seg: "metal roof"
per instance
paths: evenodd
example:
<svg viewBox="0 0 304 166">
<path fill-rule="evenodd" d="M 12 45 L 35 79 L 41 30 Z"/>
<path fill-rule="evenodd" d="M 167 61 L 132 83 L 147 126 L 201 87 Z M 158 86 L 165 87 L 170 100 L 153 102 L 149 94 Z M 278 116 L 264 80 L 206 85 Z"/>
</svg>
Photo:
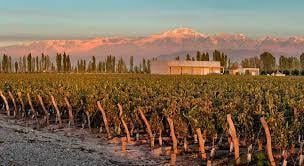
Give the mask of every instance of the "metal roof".
<svg viewBox="0 0 304 166">
<path fill-rule="evenodd" d="M 220 62 L 221 61 L 168 61 L 168 66 L 185 67 L 221 67 Z"/>
</svg>

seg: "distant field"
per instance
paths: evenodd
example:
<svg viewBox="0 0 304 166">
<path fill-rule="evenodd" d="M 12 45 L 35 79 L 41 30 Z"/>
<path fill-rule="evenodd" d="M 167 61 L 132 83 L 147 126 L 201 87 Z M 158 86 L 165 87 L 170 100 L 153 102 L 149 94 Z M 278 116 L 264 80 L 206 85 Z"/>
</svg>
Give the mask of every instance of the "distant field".
<svg viewBox="0 0 304 166">
<path fill-rule="evenodd" d="M 199 154 L 199 158 L 213 162 L 220 161 L 228 156 L 230 147 L 234 154 L 235 162 L 257 164 L 261 162 L 271 162 L 269 155 L 269 148 L 266 155 L 266 135 L 264 131 L 269 127 L 272 144 L 271 150 L 277 164 L 285 160 L 291 163 L 298 163 L 303 150 L 300 146 L 304 144 L 304 77 L 236 76 L 165 76 L 133 74 L 0 74 L 0 88 L 2 92 L 1 105 L 2 111 L 11 116 L 14 115 L 18 118 L 34 118 L 48 120 L 52 123 L 58 123 L 61 127 L 66 123 L 77 125 L 86 123 L 85 127 L 96 128 L 104 128 L 108 138 L 126 136 L 127 142 L 133 141 L 140 134 L 144 135 L 143 139 L 148 139 L 153 149 L 163 145 L 172 146 L 172 153 L 183 155 L 183 152 Z M 261 126 L 264 119 L 268 126 Z M 248 154 L 253 154 L 250 161 Z M 162 140 L 169 137 L 169 141 Z M 240 153 L 236 154 L 240 146 Z M 288 153 L 282 154 L 283 150 Z M 7 104 L 3 101 L 7 100 Z"/>
</svg>

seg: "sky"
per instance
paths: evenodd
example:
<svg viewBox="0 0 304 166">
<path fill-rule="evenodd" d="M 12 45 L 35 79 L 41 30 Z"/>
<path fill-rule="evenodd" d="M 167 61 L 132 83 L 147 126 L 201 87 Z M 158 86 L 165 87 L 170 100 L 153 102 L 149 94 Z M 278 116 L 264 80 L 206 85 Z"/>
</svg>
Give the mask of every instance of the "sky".
<svg viewBox="0 0 304 166">
<path fill-rule="evenodd" d="M 76 39 L 89 38 L 101 36 L 143 36 L 161 32 L 180 27 L 188 27 L 205 34 L 228 33 L 242 33 L 252 37 L 269 36 L 294 36 L 299 35 L 304 36 L 304 1 L 302 0 L 198 0 L 0 0 L 0 45 L 9 44 L 18 41 L 26 41 L 46 39 Z"/>
</svg>

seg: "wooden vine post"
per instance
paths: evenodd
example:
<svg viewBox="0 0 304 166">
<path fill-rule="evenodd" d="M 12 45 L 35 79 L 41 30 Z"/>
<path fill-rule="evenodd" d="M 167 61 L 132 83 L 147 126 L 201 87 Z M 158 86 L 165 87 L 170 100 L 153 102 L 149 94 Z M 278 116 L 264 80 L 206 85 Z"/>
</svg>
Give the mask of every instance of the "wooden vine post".
<svg viewBox="0 0 304 166">
<path fill-rule="evenodd" d="M 240 165 L 240 161 L 239 148 L 239 143 L 238 138 L 237 136 L 235 127 L 231 117 L 231 114 L 229 114 L 227 115 L 227 119 L 229 126 L 229 132 L 232 139 L 233 144 L 234 148 L 234 153 L 236 165 Z"/>
<path fill-rule="evenodd" d="M 98 108 L 102 115 L 103 120 L 107 134 L 108 138 L 109 139 L 113 138 L 112 137 L 108 123 L 107 117 L 105 111 L 102 106 L 100 102 L 101 101 L 97 101 L 97 104 Z"/>
<path fill-rule="evenodd" d="M 199 145 L 199 149 L 201 153 L 201 158 L 204 160 L 208 159 L 207 158 L 207 156 L 205 150 L 205 140 L 203 136 L 200 128 L 197 128 L 196 130 L 196 134 L 198 138 Z"/>
<path fill-rule="evenodd" d="M 17 107 L 15 99 L 12 93 L 9 91 L 8 93 L 13 103 L 14 109 L 14 117 L 16 117 L 17 113 Z"/>
<path fill-rule="evenodd" d="M 169 124 L 170 129 L 170 133 L 173 145 L 173 153 L 176 154 L 178 153 L 177 142 L 177 140 L 174 129 L 174 123 L 172 118 L 168 117 L 167 116 L 167 120 Z"/>
<path fill-rule="evenodd" d="M 138 109 L 138 110 L 141 117 L 144 122 L 148 133 L 150 138 L 150 144 L 151 148 L 154 148 L 154 141 L 155 139 L 152 132 L 151 127 L 147 119 L 146 118 L 146 117 L 143 112 L 141 108 Z"/>
<path fill-rule="evenodd" d="M 59 124 L 59 128 L 63 127 L 62 124 L 62 122 L 60 112 L 57 104 L 53 95 L 51 95 L 51 101 L 53 105 L 56 112 L 56 114 Z"/>
<path fill-rule="evenodd" d="M 49 113 L 48 113 L 46 108 L 45 107 L 42 97 L 39 95 L 37 95 L 37 97 L 39 101 L 42 108 L 42 111 L 43 109 L 45 116 L 44 114 L 45 117 L 47 126 L 49 126 Z"/>
<path fill-rule="evenodd" d="M 271 166 L 275 166 L 276 164 L 272 153 L 272 149 L 271 136 L 269 128 L 267 123 L 264 117 L 261 117 L 260 120 L 265 132 L 267 144 L 266 142 L 266 149 L 269 161 L 270 161 Z"/>
<path fill-rule="evenodd" d="M 0 95 L 4 102 L 6 110 L 7 116 L 10 116 L 10 110 L 9 105 L 7 99 L 3 93 L 4 92 L 0 91 Z"/>
<path fill-rule="evenodd" d="M 23 118 L 26 114 L 25 107 L 22 97 L 22 93 L 20 92 L 17 93 L 18 97 L 19 101 L 20 101 L 22 112 L 22 116 Z"/>
<path fill-rule="evenodd" d="M 69 118 L 69 122 L 70 126 L 74 127 L 74 117 L 71 104 L 70 103 L 67 97 L 64 98 L 64 99 L 67 106 Z"/>
<path fill-rule="evenodd" d="M 123 116 L 123 109 L 121 105 L 121 104 L 118 103 L 119 113 L 120 118 L 125 130 L 126 135 L 128 144 L 130 141 L 131 143 L 131 138 L 129 130 L 127 124 L 124 120 L 122 114 Z"/>
</svg>

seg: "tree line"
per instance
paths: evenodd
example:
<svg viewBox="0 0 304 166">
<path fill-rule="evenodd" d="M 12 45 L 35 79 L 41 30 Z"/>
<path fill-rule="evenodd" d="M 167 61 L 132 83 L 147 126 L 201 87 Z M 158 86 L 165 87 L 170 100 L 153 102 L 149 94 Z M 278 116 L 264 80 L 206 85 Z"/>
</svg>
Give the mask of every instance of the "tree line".
<svg viewBox="0 0 304 166">
<path fill-rule="evenodd" d="M 10 55 L 4 54 L 0 60 L 0 72 L 5 73 L 34 73 L 47 72 L 70 73 L 72 72 L 77 73 L 150 73 L 150 67 L 151 61 L 144 58 L 142 60 L 138 65 L 134 65 L 134 58 L 132 55 L 129 60 L 129 65 L 127 65 L 123 58 L 116 59 L 116 57 L 111 55 L 107 56 L 105 59 L 97 61 L 95 56 L 92 56 L 90 60 L 84 59 L 78 59 L 74 65 L 71 61 L 70 55 L 68 55 L 64 52 L 65 53 L 57 53 L 54 60 L 51 59 L 49 55 L 42 54 L 39 56 L 34 56 L 30 53 L 26 56 L 22 56 L 15 60 L 14 61 Z"/>
<path fill-rule="evenodd" d="M 221 66 L 225 68 L 226 69 L 228 69 L 230 64 L 231 64 L 229 57 L 225 53 L 218 50 L 216 50 L 212 52 L 212 60 L 215 61 L 220 61 Z M 185 60 L 188 61 L 209 61 L 211 60 L 210 56 L 208 52 L 203 52 L 197 51 L 196 56 L 191 57 L 189 53 L 187 54 Z M 180 60 L 180 57 L 178 56 L 174 59 L 176 60 Z"/>
<path fill-rule="evenodd" d="M 256 57 L 246 58 L 241 61 L 241 66 L 245 68 L 260 68 L 261 74 L 269 74 L 273 73 L 278 72 L 288 75 L 304 75 L 304 53 L 303 53 L 298 57 L 300 58 L 296 57 L 293 56 L 289 57 L 281 55 L 278 60 L 270 53 L 268 52 L 264 52 L 258 57 Z"/>
<path fill-rule="evenodd" d="M 304 75 L 304 53 L 302 53 L 299 57 L 299 58 L 294 56 L 288 57 L 283 55 L 282 54 L 278 60 L 269 52 L 265 52 L 260 55 L 255 57 L 245 58 L 240 62 L 231 62 L 230 58 L 224 53 L 220 51 L 216 50 L 210 56 L 208 52 L 203 52 L 197 51 L 196 56 L 190 56 L 190 54 L 186 54 L 185 60 L 188 61 L 209 61 L 211 60 L 216 61 L 220 61 L 222 68 L 223 66 L 228 74 L 228 70 L 238 68 L 240 65 L 244 68 L 259 68 L 261 72 L 262 75 L 270 74 L 278 72 L 288 75 Z M 180 56 L 176 56 L 175 60 L 180 60 Z"/>
<path fill-rule="evenodd" d="M 132 55 L 129 59 L 129 63 L 128 65 L 122 57 L 118 59 L 114 56 L 111 55 L 107 56 L 102 60 L 96 60 L 96 56 L 93 56 L 89 59 L 78 59 L 77 63 L 73 64 L 69 55 L 65 53 L 57 53 L 54 60 L 51 59 L 49 55 L 42 54 L 39 56 L 34 56 L 30 53 L 26 56 L 18 57 L 20 58 L 14 60 L 11 56 L 4 54 L 0 60 L 0 72 L 7 73 L 30 73 L 49 72 L 68 73 L 72 72 L 77 73 L 150 73 L 151 60 L 143 58 L 141 62 L 137 65 L 134 64 L 134 58 Z M 203 52 L 197 51 L 196 56 L 190 56 L 190 54 L 186 54 L 185 60 L 190 61 L 207 61 L 211 60 L 216 61 L 220 61 L 222 67 L 224 67 L 226 72 L 227 72 L 231 69 L 237 68 L 240 64 L 244 68 L 259 68 L 262 74 L 269 74 L 277 72 L 280 72 L 287 75 L 304 75 L 304 52 L 299 57 L 293 57 L 281 56 L 278 60 L 269 52 L 265 52 L 260 55 L 255 57 L 245 58 L 239 63 L 237 62 L 232 63 L 227 55 L 223 52 L 216 50 L 215 49 L 210 56 L 208 52 Z M 179 55 L 174 60 L 180 60 Z"/>
</svg>

